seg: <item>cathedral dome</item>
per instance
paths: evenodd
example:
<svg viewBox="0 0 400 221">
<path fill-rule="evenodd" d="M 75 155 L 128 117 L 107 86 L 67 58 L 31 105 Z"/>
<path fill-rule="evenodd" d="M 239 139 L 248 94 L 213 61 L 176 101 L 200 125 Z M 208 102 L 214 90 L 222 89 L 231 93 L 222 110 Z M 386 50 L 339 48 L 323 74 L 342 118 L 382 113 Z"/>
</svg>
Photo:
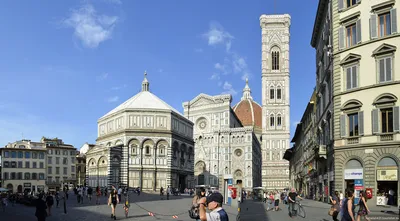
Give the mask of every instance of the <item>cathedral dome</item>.
<svg viewBox="0 0 400 221">
<path fill-rule="evenodd" d="M 254 126 L 258 128 L 262 128 L 262 109 L 260 105 L 254 101 L 252 97 L 251 96 L 251 91 L 248 85 L 248 81 L 246 78 L 246 85 L 244 89 L 243 90 L 243 95 L 241 99 L 233 108 L 234 112 L 241 122 L 243 126 Z"/>
</svg>

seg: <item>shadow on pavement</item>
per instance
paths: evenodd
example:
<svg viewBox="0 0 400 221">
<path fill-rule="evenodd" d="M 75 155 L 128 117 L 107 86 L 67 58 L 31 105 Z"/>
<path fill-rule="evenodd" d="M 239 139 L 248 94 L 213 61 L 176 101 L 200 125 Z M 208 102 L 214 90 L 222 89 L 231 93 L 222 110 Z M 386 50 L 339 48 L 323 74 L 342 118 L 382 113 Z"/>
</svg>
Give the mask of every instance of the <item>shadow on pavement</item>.
<svg viewBox="0 0 400 221">
<path fill-rule="evenodd" d="M 245 200 L 240 206 L 240 221 L 248 221 L 252 220 L 256 221 L 260 220 L 267 221 L 272 221 L 268 215 L 265 207 L 263 203 L 259 201 L 247 200 Z"/>
</svg>

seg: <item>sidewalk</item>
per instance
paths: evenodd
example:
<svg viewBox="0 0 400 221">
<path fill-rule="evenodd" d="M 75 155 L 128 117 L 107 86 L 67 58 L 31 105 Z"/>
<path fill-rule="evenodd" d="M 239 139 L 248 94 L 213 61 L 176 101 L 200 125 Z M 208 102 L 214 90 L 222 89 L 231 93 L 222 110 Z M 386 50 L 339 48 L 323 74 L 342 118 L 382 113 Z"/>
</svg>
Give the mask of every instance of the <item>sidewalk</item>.
<svg viewBox="0 0 400 221">
<path fill-rule="evenodd" d="M 371 212 L 369 215 L 371 217 L 388 217 L 399 216 L 399 211 L 397 207 L 391 206 L 379 206 L 372 204 L 370 204 L 367 200 L 367 204 Z M 305 198 L 302 202 L 303 205 L 317 208 L 320 207 L 328 209 L 332 206 L 331 205 L 323 202 L 306 199 Z M 356 206 L 355 210 L 357 213 L 358 209 L 358 206 Z"/>
</svg>

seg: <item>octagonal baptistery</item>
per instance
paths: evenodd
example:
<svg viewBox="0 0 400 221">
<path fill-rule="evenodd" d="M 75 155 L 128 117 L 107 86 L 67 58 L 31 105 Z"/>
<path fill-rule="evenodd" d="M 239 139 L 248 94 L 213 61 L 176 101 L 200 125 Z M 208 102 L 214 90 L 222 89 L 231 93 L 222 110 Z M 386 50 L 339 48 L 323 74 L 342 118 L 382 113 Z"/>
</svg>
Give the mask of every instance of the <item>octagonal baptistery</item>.
<svg viewBox="0 0 400 221">
<path fill-rule="evenodd" d="M 248 84 L 248 79 L 246 79 L 246 83 L 241 100 L 233 107 L 234 112 L 241 122 L 243 126 L 252 126 L 254 127 L 254 131 L 258 138 L 261 143 L 262 125 L 262 108 L 259 104 L 254 101 L 251 95 L 251 90 Z"/>
<path fill-rule="evenodd" d="M 95 147 L 91 148 L 86 154 L 88 174 L 88 184 L 92 186 L 139 187 L 145 191 L 155 191 L 163 187 L 165 190 L 168 186 L 182 189 L 189 188 L 194 188 L 193 179 L 194 160 L 193 123 L 172 107 L 149 91 L 149 84 L 145 72 L 145 77 L 142 83 L 142 91 L 129 99 L 102 117 L 98 121 L 98 136 Z"/>
</svg>

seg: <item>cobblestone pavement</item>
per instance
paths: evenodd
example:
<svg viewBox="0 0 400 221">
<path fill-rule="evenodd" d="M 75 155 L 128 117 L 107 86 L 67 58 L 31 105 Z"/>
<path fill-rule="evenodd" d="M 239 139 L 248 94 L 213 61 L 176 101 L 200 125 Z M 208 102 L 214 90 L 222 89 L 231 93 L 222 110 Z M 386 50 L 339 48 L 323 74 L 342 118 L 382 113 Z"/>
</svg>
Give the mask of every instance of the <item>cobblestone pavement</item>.
<svg viewBox="0 0 400 221">
<path fill-rule="evenodd" d="M 118 205 L 116 211 L 117 220 L 140 221 L 168 220 L 185 221 L 193 220 L 188 217 L 188 211 L 191 204 L 192 197 L 186 196 L 170 196 L 170 200 L 166 200 L 166 196 L 162 201 L 159 195 L 143 193 L 139 196 L 132 194 L 129 196 L 131 205 L 129 212 L 129 217 L 125 218 L 123 207 L 123 203 Z M 101 198 L 101 205 L 96 205 L 94 198 L 90 203 L 86 197 L 83 204 L 78 204 L 74 194 L 70 194 L 69 200 L 67 200 L 67 214 L 64 214 L 63 206 L 63 202 L 61 199 L 59 208 L 53 206 L 52 211 L 52 216 L 47 217 L 46 221 L 101 221 L 105 220 L 110 221 L 111 210 L 109 206 L 107 206 L 107 198 L 103 196 Z M 27 221 L 36 220 L 35 213 L 35 207 L 30 207 L 18 204 L 13 207 L 9 204 L 5 212 L 0 209 L 0 221 Z M 237 209 L 227 206 L 223 206 L 229 215 L 229 219 L 232 221 L 236 221 Z M 149 216 L 148 211 L 150 211 L 156 215 L 154 216 Z M 179 218 L 173 218 L 172 215 L 177 215 Z"/>
<path fill-rule="evenodd" d="M 254 221 L 258 220 L 267 221 L 280 221 L 293 220 L 316 221 L 328 221 L 332 220 L 332 217 L 328 215 L 328 213 L 330 206 L 329 204 L 308 200 L 302 200 L 301 202 L 306 213 L 306 218 L 297 217 L 291 218 L 288 215 L 288 208 L 286 205 L 280 204 L 281 211 L 270 211 L 266 212 L 266 204 L 261 202 L 256 202 L 251 200 L 247 200 L 241 204 L 241 210 L 240 215 L 241 221 Z M 398 213 L 385 213 L 385 208 L 375 208 L 371 213 L 369 217 L 371 221 L 378 220 L 394 221 L 398 221 L 399 217 Z M 356 212 L 358 209 L 356 207 Z"/>
</svg>

